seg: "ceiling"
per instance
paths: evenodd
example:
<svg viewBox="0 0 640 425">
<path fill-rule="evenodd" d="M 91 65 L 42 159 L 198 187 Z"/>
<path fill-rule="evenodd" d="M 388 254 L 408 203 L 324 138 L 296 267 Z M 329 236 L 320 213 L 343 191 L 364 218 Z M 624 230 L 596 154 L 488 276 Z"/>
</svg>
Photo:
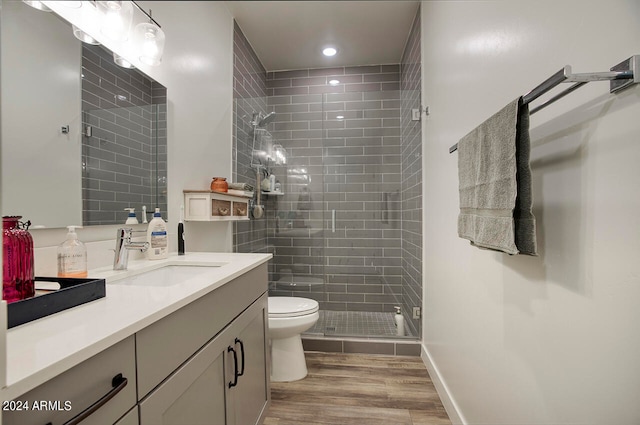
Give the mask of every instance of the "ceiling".
<svg viewBox="0 0 640 425">
<path fill-rule="evenodd" d="M 228 8 L 252 46 L 267 71 L 377 64 L 400 63 L 402 53 L 420 2 L 403 0 L 379 1 L 226 1 Z M 339 52 L 333 57 L 324 57 L 320 51 L 327 45 L 335 46 Z"/>
</svg>

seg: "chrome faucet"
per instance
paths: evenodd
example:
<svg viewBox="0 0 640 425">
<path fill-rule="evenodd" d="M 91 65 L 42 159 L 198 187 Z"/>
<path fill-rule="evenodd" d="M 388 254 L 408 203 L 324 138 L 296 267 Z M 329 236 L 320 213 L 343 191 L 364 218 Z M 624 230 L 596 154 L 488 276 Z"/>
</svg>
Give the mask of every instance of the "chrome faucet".
<svg viewBox="0 0 640 425">
<path fill-rule="evenodd" d="M 127 270 L 128 262 L 129 250 L 139 250 L 144 253 L 149 247 L 149 242 L 131 242 L 132 234 L 137 232 L 146 233 L 146 231 L 135 231 L 131 228 L 119 228 L 117 231 L 116 244 L 114 260 L 113 270 Z"/>
</svg>

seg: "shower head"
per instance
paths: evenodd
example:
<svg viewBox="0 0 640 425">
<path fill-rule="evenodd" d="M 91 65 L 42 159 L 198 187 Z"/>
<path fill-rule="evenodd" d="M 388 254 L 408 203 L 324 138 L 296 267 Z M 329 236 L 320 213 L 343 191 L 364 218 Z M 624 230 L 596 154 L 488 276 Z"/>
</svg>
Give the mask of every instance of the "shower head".
<svg viewBox="0 0 640 425">
<path fill-rule="evenodd" d="M 275 119 L 276 113 L 275 111 L 274 111 L 261 118 L 259 122 L 257 123 L 257 127 L 265 127 Z"/>
</svg>

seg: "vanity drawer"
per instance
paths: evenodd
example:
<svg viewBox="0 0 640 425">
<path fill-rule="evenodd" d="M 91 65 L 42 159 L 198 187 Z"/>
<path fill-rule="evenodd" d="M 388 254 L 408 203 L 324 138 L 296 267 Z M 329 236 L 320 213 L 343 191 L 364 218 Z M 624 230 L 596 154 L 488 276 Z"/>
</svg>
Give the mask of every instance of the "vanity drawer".
<svg viewBox="0 0 640 425">
<path fill-rule="evenodd" d="M 166 317 L 136 333 L 136 339 L 138 374 L 138 398 L 141 399 L 188 359 L 241 313 L 267 290 L 267 264 L 262 264 Z"/>
<path fill-rule="evenodd" d="M 30 410 L 3 410 L 2 421 L 3 425 L 43 425 L 49 423 L 56 425 L 62 424 L 84 411 L 108 394 L 116 394 L 82 421 L 82 425 L 97 425 L 114 424 L 136 404 L 136 381 L 134 337 L 131 336 L 23 395 L 15 400 L 14 406 L 25 406 L 27 402 Z M 114 381 L 114 377 L 120 374 L 126 379 L 126 385 L 122 379 Z M 33 410 L 37 406 L 42 410 Z"/>
</svg>

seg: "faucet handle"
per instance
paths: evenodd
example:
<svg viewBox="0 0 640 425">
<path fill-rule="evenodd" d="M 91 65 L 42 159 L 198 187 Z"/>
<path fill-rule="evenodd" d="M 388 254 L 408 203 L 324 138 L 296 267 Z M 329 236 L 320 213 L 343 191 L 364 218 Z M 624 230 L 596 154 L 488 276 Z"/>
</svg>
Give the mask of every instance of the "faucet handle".
<svg viewBox="0 0 640 425">
<path fill-rule="evenodd" d="M 132 228 L 122 227 L 124 228 L 118 228 L 117 230 L 117 234 L 118 238 L 123 238 L 130 237 L 133 230 Z"/>
<path fill-rule="evenodd" d="M 135 233 L 146 233 L 146 230 L 133 230 L 133 228 L 128 227 L 124 227 L 122 228 L 118 228 L 117 233 L 118 237 L 121 238 L 125 238 L 130 239 L 133 235 Z"/>
</svg>

